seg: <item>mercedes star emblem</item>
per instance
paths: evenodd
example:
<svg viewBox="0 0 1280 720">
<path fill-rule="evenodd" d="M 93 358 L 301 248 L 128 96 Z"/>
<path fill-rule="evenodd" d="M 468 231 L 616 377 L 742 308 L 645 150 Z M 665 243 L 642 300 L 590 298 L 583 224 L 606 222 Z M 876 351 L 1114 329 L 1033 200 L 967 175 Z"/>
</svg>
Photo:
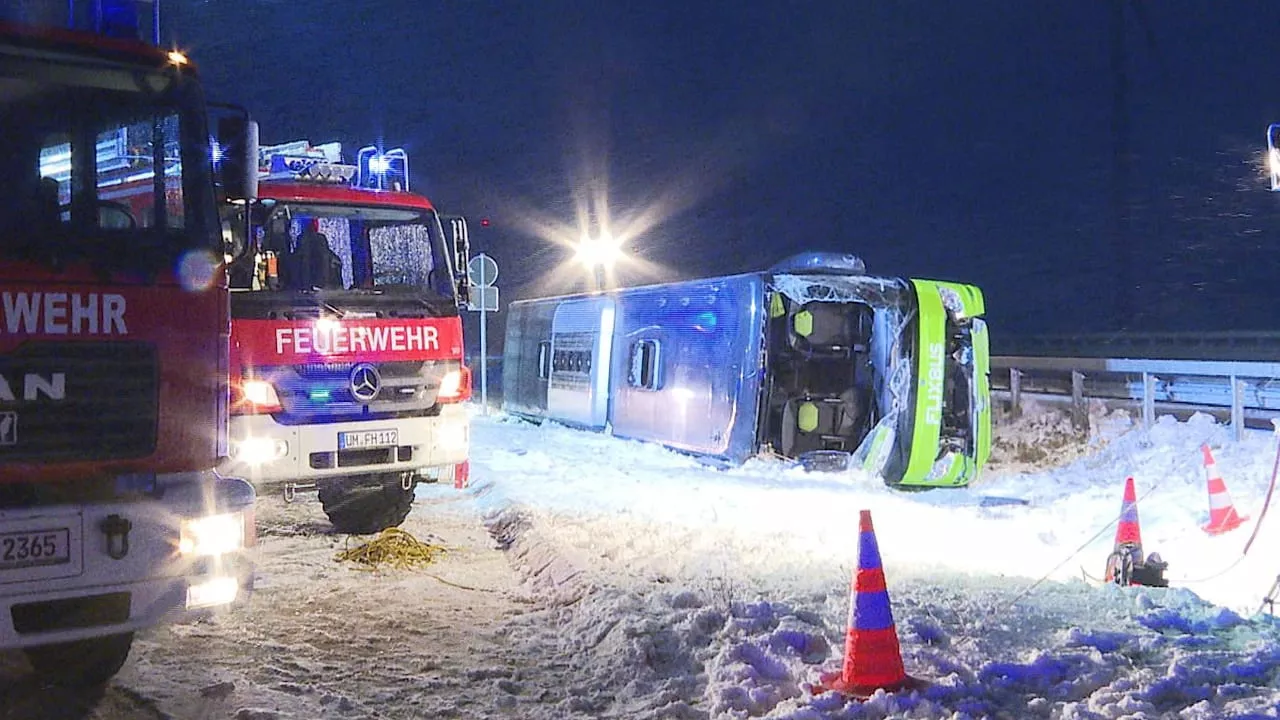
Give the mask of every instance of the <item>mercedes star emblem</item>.
<svg viewBox="0 0 1280 720">
<path fill-rule="evenodd" d="M 378 395 L 381 389 L 381 377 L 376 367 L 370 364 L 362 363 L 353 368 L 350 375 L 350 387 L 353 397 L 358 401 L 366 404 L 374 400 Z"/>
</svg>

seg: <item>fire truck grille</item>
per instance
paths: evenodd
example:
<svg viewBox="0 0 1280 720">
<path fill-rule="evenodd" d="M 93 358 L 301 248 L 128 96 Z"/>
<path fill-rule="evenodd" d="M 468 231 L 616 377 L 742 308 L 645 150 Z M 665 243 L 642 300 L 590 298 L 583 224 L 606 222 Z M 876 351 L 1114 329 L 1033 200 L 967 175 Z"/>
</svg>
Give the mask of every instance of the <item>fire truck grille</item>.
<svg viewBox="0 0 1280 720">
<path fill-rule="evenodd" d="M 282 424 L 316 424 L 438 415 L 440 408 L 436 401 L 441 380 L 447 371 L 458 366 L 457 360 L 369 363 L 377 376 L 370 385 L 368 374 L 362 373 L 358 379 L 352 375 L 361 363 L 315 363 L 255 369 L 254 375 L 272 380 L 284 410 L 273 417 Z"/>
<path fill-rule="evenodd" d="M 0 463 L 20 461 L 88 461 L 145 457 L 155 452 L 158 421 L 158 366 L 154 348 L 146 343 L 42 343 L 24 346 L 0 359 Z"/>
</svg>

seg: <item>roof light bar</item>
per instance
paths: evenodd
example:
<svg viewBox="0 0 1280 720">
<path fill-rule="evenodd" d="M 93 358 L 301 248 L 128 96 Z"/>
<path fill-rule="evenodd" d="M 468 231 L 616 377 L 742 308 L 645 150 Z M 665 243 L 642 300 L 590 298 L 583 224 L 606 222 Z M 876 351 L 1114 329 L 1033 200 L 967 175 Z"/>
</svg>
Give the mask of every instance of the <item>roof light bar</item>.
<svg viewBox="0 0 1280 720">
<path fill-rule="evenodd" d="M 313 146 L 307 139 L 260 148 L 259 163 L 259 177 L 265 180 L 285 180 L 298 182 L 343 183 L 369 189 L 407 191 L 409 187 L 407 153 L 401 148 L 385 151 L 373 146 L 364 147 L 358 152 L 356 165 L 343 163 L 341 144 L 336 142 Z"/>
<path fill-rule="evenodd" d="M 9 0 L 0 4 L 0 21 L 9 21 L 37 27 L 63 27 L 67 29 L 91 32 L 108 37 L 146 41 L 160 45 L 160 0 L 22 0 L 15 2 Z"/>
</svg>

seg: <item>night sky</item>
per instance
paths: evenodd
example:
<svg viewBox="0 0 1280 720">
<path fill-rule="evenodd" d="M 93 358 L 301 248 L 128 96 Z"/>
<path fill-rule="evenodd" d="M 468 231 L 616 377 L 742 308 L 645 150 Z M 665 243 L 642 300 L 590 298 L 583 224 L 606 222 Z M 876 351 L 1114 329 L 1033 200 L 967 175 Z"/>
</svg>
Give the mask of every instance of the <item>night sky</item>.
<svg viewBox="0 0 1280 720">
<path fill-rule="evenodd" d="M 644 2 L 430 2 L 419 0 L 167 0 L 165 30 L 201 67 L 211 99 L 242 103 L 260 120 L 263 142 L 341 140 L 349 151 L 378 140 L 410 151 L 413 186 L 444 210 L 472 218 L 474 248 L 498 259 L 504 300 L 583 289 L 585 272 L 551 272 L 572 254 L 528 230 L 530 217 L 572 225 L 575 195 L 606 187 L 613 227 L 659 203 L 669 214 L 629 244 L 647 265 L 619 270 L 625 285 L 760 269 L 804 249 L 857 252 L 874 273 L 962 280 L 984 288 L 994 334 L 1129 329 L 1173 331 L 1275 328 L 1280 194 L 1272 195 L 1262 164 L 1266 125 L 1280 119 L 1280 3 L 1127 2 L 1124 28 L 1131 155 L 1124 224 L 1113 222 L 1113 26 L 1110 0 L 957 3 L 868 1 L 771 3 L 648 0 Z M 1132 316 L 1118 310 L 1124 246 L 1129 250 Z"/>
</svg>

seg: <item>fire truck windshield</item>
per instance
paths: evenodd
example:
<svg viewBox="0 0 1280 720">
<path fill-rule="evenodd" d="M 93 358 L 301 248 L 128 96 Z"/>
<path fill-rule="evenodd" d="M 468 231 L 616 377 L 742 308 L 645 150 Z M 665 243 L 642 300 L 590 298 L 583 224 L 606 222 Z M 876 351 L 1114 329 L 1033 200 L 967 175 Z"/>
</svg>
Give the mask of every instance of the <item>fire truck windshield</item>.
<svg viewBox="0 0 1280 720">
<path fill-rule="evenodd" d="M 185 250 L 221 251 L 221 240 L 213 202 L 206 126 L 197 84 L 174 69 L 68 59 L 62 63 L 55 54 L 0 48 L 0 236 L 0 258 L 47 262 L 86 262 L 101 270 L 141 271 L 150 276 L 173 267 Z"/>
<path fill-rule="evenodd" d="M 254 225 L 254 246 L 231 266 L 232 288 L 267 291 L 351 290 L 356 291 L 398 287 L 429 291 L 452 300 L 454 293 L 443 234 L 437 215 L 431 210 L 401 207 L 276 203 L 260 225 Z"/>
</svg>

